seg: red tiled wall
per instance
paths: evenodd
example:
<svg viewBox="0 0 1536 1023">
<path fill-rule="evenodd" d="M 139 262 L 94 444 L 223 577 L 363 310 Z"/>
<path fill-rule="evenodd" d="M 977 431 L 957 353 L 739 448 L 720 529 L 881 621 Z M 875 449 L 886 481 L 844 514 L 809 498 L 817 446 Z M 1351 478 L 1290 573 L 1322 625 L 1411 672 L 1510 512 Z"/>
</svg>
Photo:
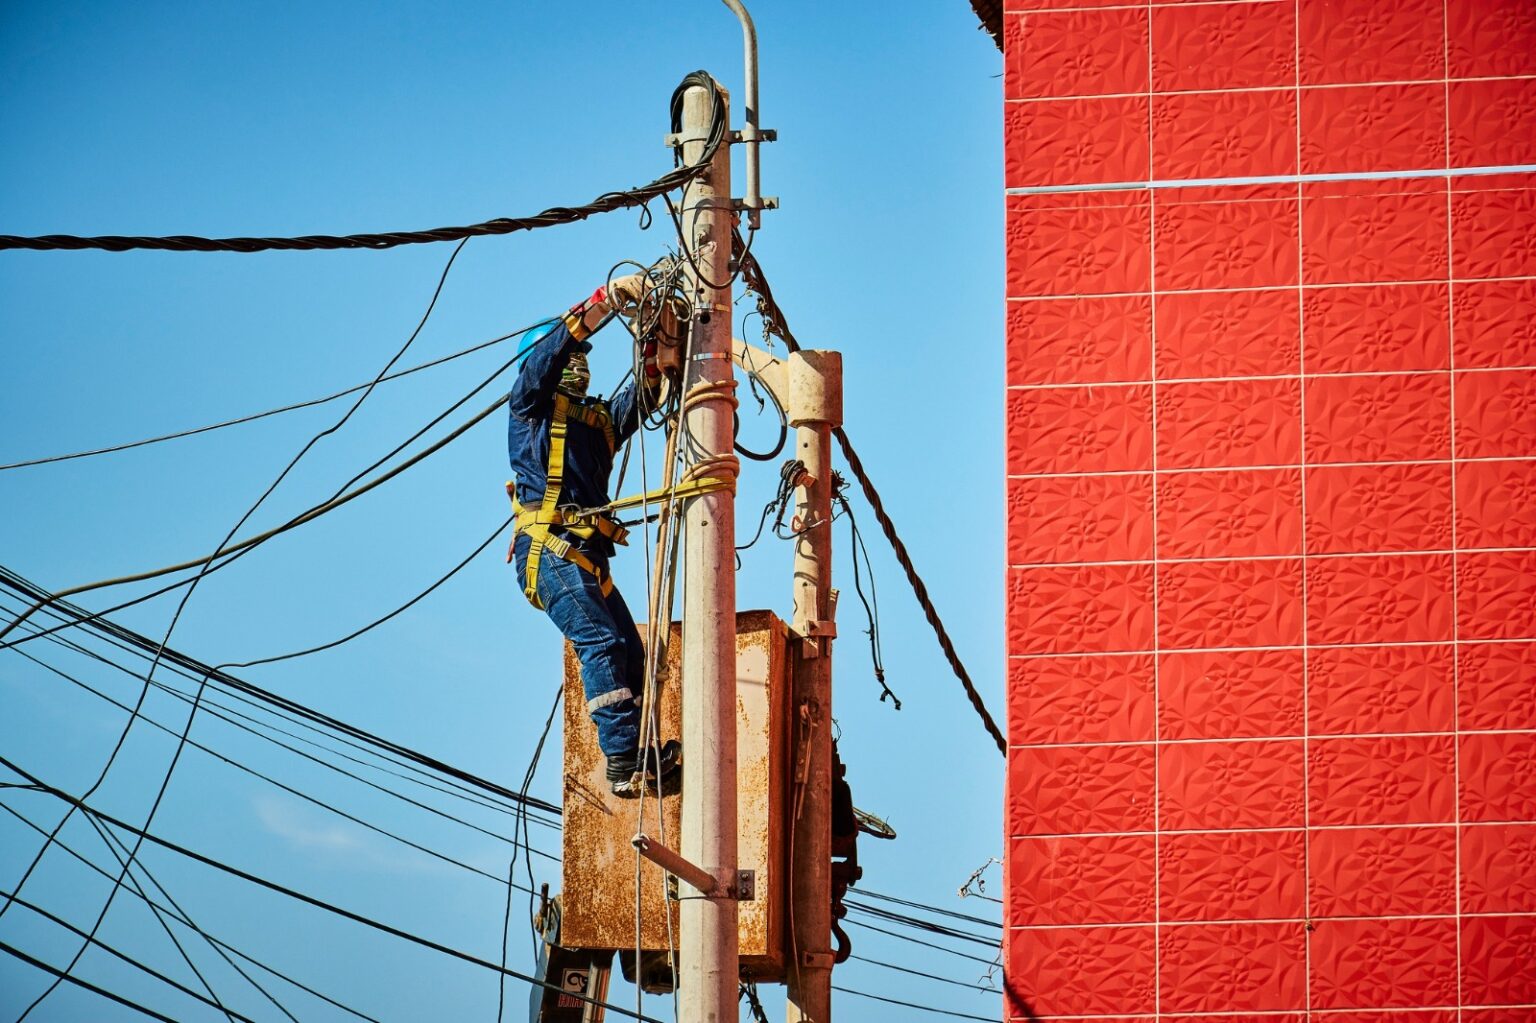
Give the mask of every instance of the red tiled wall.
<svg viewBox="0 0 1536 1023">
<path fill-rule="evenodd" d="M 1010 1018 L 1196 1019 L 1384 1023 L 1510 1023 L 1536 1020 L 1536 173 L 1467 174 L 1466 169 L 1536 165 L 1536 0 L 1275 0 L 1123 6 L 1083 0 L 1008 0 L 1006 40 L 1009 732 L 1006 960 Z"/>
</svg>

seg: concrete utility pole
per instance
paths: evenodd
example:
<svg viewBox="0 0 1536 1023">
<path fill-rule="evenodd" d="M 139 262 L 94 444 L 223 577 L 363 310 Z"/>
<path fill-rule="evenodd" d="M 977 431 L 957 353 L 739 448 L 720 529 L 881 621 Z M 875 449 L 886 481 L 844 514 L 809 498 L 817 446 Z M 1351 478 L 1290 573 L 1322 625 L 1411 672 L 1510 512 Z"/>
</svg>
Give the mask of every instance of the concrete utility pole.
<svg viewBox="0 0 1536 1023">
<path fill-rule="evenodd" d="M 803 461 L 810 479 L 796 490 L 798 531 L 794 562 L 794 629 L 802 639 L 794 667 L 792 718 L 795 738 L 795 783 L 792 789 L 792 869 L 789 875 L 794 958 L 787 970 L 789 1023 L 830 1023 L 831 970 L 831 809 L 832 777 L 831 718 L 831 642 L 836 633 L 831 572 L 832 429 L 842 424 L 842 368 L 840 352 L 802 351 L 789 355 L 789 418 L 796 431 L 796 457 Z"/>
<path fill-rule="evenodd" d="M 738 1018 L 738 917 L 735 899 L 737 865 L 734 493 L 722 489 L 691 500 L 684 514 L 686 583 L 683 618 L 682 725 L 684 759 L 681 855 L 716 877 L 717 897 L 683 899 L 680 907 L 679 1018 L 690 1023 L 734 1023 Z M 731 289 L 711 284 L 731 280 L 732 222 L 729 144 L 720 144 L 708 171 L 685 189 L 682 216 L 684 241 L 698 275 L 691 281 L 694 309 L 691 356 L 684 368 L 684 448 L 689 476 L 735 476 L 738 470 L 732 451 L 735 379 L 731 351 Z M 704 87 L 690 87 L 684 95 L 682 120 L 683 158 L 690 163 L 700 160 L 713 115 L 712 95 Z"/>
</svg>

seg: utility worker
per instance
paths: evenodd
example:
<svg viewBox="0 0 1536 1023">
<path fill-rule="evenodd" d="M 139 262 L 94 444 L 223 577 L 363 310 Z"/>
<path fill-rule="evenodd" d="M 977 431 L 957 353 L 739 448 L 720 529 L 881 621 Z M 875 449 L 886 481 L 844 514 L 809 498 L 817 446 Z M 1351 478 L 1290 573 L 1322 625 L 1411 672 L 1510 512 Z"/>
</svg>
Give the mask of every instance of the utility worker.
<svg viewBox="0 0 1536 1023">
<path fill-rule="evenodd" d="M 509 553 L 530 603 L 543 610 L 571 643 L 580 662 L 588 712 L 594 722 L 612 793 L 623 798 L 638 798 L 644 786 L 665 784 L 681 766 L 681 747 L 674 740 L 642 757 L 639 747 L 645 652 L 635 622 L 608 569 L 615 544 L 625 543 L 625 531 L 604 507 L 611 501 L 608 487 L 616 450 L 634 433 L 647 409 L 655 406 L 662 378 L 655 361 L 655 341 L 644 342 L 640 375 L 607 401 L 588 397 L 590 336 L 616 314 L 637 316 L 645 286 L 645 275 L 635 274 L 614 280 L 577 305 L 531 346 L 509 396 L 508 453 L 516 481 L 507 485 L 517 519 Z M 672 329 L 676 332 L 676 319 L 662 317 Z"/>
</svg>

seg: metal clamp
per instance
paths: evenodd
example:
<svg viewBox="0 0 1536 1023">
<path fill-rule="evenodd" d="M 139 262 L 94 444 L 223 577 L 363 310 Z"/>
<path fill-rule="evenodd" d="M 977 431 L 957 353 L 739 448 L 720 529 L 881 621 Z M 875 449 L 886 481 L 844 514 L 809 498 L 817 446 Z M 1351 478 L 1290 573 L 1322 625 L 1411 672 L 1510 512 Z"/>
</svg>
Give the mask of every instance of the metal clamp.
<svg viewBox="0 0 1536 1023">
<path fill-rule="evenodd" d="M 766 142 L 773 142 L 778 140 L 778 134 L 776 129 L 754 129 L 750 127 L 742 130 L 732 130 L 727 134 L 728 141 L 733 143 L 759 141 Z"/>
<path fill-rule="evenodd" d="M 804 951 L 801 955 L 801 966 L 810 969 L 832 969 L 835 963 L 835 954 L 830 951 L 822 952 Z"/>
</svg>

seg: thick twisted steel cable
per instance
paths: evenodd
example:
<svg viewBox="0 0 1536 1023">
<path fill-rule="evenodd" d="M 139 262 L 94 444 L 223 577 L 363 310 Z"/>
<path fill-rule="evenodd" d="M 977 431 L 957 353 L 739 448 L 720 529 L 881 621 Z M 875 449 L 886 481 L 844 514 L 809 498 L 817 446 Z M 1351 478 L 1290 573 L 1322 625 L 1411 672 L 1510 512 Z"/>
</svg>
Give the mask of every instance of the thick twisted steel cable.
<svg viewBox="0 0 1536 1023">
<path fill-rule="evenodd" d="M 922 578 L 917 572 L 910 555 L 868 474 L 843 428 L 839 426 L 832 430 L 850 470 L 856 479 L 898 561 L 902 568 L 952 670 L 961 684 L 970 703 L 1002 754 L 1006 757 L 1008 748 L 1006 739 L 985 705 L 959 655 Z M 783 340 L 789 352 L 799 351 L 801 347 L 788 327 L 764 276 L 760 265 L 737 232 L 734 239 L 735 256 L 740 260 L 742 278 L 749 288 L 757 294 L 766 329 Z"/>
<path fill-rule="evenodd" d="M 279 250 L 387 249 L 403 245 L 466 240 L 473 237 L 500 235 L 579 222 L 595 215 L 641 206 L 691 181 L 707 168 L 726 133 L 724 102 L 713 80 L 705 71 L 694 71 L 684 77 L 672 96 L 673 132 L 680 130 L 682 95 L 691 86 L 707 87 L 714 97 L 713 120 L 698 163 L 680 166 L 647 184 L 626 190 L 606 192 L 587 204 L 574 207 L 552 207 L 534 215 L 516 218 L 499 218 L 471 225 L 424 230 L 344 235 L 310 235 L 294 237 L 239 237 L 211 238 L 196 236 L 78 236 L 57 234 L 41 236 L 0 235 L 0 250 L 100 250 L 116 252 L 139 250 L 246 253 Z"/>
</svg>

